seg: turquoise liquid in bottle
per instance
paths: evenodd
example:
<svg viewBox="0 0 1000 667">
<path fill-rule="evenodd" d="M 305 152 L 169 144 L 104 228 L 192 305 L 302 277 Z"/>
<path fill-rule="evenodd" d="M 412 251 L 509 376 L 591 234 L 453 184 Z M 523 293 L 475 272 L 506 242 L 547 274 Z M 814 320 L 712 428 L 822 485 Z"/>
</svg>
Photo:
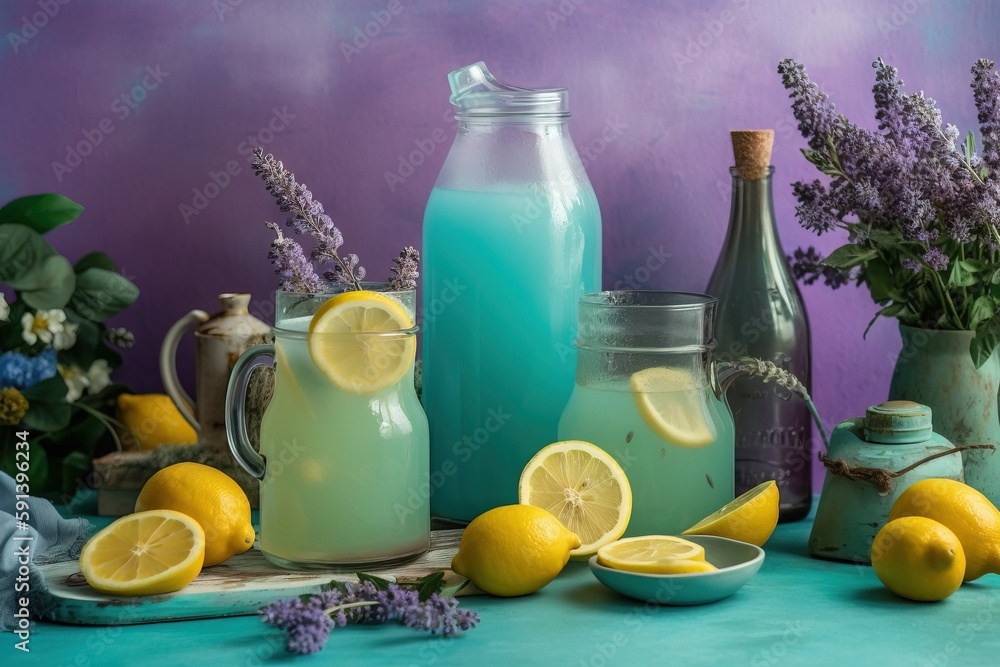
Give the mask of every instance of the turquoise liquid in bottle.
<svg viewBox="0 0 1000 667">
<path fill-rule="evenodd" d="M 578 298 L 600 287 L 601 225 L 598 203 L 565 127 L 568 112 L 544 113 L 524 101 L 540 94 L 565 107 L 565 91 L 529 91 L 497 85 L 481 63 L 452 74 L 459 132 L 426 207 L 423 237 L 423 402 L 431 428 L 431 508 L 433 515 L 467 522 L 490 508 L 517 502 L 517 484 L 522 468 L 539 449 L 556 440 L 560 415 L 573 389 L 576 363 L 575 339 Z M 513 112 L 504 106 L 516 97 L 520 100 Z"/>
</svg>

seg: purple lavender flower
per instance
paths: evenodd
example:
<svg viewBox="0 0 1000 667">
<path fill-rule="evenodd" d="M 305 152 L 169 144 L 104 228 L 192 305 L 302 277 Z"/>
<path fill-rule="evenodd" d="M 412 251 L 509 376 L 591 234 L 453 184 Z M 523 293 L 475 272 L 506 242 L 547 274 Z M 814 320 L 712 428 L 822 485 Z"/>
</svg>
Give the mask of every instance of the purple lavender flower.
<svg viewBox="0 0 1000 667">
<path fill-rule="evenodd" d="M 923 256 L 923 260 L 928 266 L 937 271 L 943 271 L 947 269 L 949 265 L 949 259 L 947 255 L 942 252 L 940 248 L 936 247 L 931 247 Z"/>
<path fill-rule="evenodd" d="M 447 636 L 476 627 L 479 621 L 478 615 L 466 609 L 459 609 L 457 600 L 434 593 L 426 601 L 420 601 L 418 591 L 391 584 L 384 590 L 378 590 L 372 582 L 365 581 L 358 583 L 347 583 L 337 588 L 307 597 L 278 600 L 259 611 L 262 621 L 285 631 L 287 635 L 286 647 L 290 652 L 306 654 L 315 653 L 322 649 L 334 627 L 343 627 L 350 623 L 381 623 L 394 620 L 405 626 Z"/>
<path fill-rule="evenodd" d="M 365 276 L 363 267 L 358 266 L 357 255 L 350 255 L 353 259 L 352 265 L 339 255 L 339 249 L 343 243 L 343 235 L 325 212 L 321 203 L 313 199 L 311 192 L 303 185 L 296 182 L 294 175 L 270 154 L 265 155 L 260 147 L 254 150 L 252 165 L 255 174 L 263 179 L 267 189 L 274 197 L 281 211 L 292 213 L 286 221 L 287 225 L 300 234 L 309 234 L 316 240 L 311 255 L 313 260 L 322 263 L 334 263 L 335 269 L 327 274 L 334 280 L 352 289 L 361 290 L 360 282 Z"/>
<path fill-rule="evenodd" d="M 276 237 L 271 244 L 271 249 L 268 255 L 271 263 L 275 265 L 275 272 L 279 279 L 279 286 L 281 290 L 297 292 L 319 292 L 323 290 L 323 283 L 306 257 L 302 248 L 297 242 L 284 236 L 276 224 L 269 222 L 265 224 L 276 233 Z"/>
<path fill-rule="evenodd" d="M 791 91 L 793 113 L 799 124 L 800 131 L 814 150 L 820 150 L 826 145 L 828 138 L 832 135 L 837 118 L 834 105 L 828 101 L 828 97 L 808 77 L 803 66 L 790 59 L 785 59 L 778 65 L 778 71 L 782 76 L 782 81 L 785 88 Z"/>
<path fill-rule="evenodd" d="M 911 258 L 906 257 L 902 259 L 902 264 L 903 268 L 913 273 L 918 273 L 923 269 L 922 265 L 917 261 Z"/>
<path fill-rule="evenodd" d="M 416 289 L 416 280 L 419 276 L 419 268 L 420 252 L 411 246 L 407 246 L 402 250 L 397 258 L 393 259 L 394 266 L 392 270 L 393 275 L 389 282 L 389 289 L 399 291 Z"/>
<path fill-rule="evenodd" d="M 972 68 L 973 80 L 972 85 L 983 142 L 982 159 L 992 171 L 1000 170 L 1000 73 L 994 71 L 994 61 L 980 58 Z"/>
</svg>

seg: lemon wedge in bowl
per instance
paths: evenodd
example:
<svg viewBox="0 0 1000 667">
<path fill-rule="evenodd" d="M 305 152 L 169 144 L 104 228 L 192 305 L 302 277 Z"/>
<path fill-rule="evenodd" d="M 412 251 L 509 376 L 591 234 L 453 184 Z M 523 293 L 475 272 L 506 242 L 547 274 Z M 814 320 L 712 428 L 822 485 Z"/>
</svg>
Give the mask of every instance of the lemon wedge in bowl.
<svg viewBox="0 0 1000 667">
<path fill-rule="evenodd" d="M 545 446 L 530 460 L 523 470 L 518 485 L 519 503 L 543 508 L 561 521 L 564 526 L 580 538 L 581 545 L 569 553 L 573 559 L 585 559 L 597 552 L 599 548 L 620 538 L 627 528 L 632 509 L 632 491 L 624 471 L 611 455 L 591 443 L 580 441 L 562 441 Z"/>
<path fill-rule="evenodd" d="M 410 330 L 414 327 L 414 320 L 399 302 L 387 295 L 367 290 L 357 290 L 342 293 L 330 298 L 313 315 L 309 329 L 309 350 L 314 363 L 335 386 L 355 394 L 373 394 L 396 384 L 414 364 L 416 341 Z"/>
<path fill-rule="evenodd" d="M 754 487 L 683 532 L 682 535 L 707 535 L 723 537 L 748 543 L 759 547 L 764 545 L 774 531 L 779 518 L 780 496 L 776 482 L 772 480 Z"/>
<path fill-rule="evenodd" d="M 81 571 L 89 585 L 100 592 L 122 596 L 155 595 L 179 590 L 195 579 L 202 569 L 206 543 L 204 531 L 196 520 L 182 513 L 170 510 L 152 510 L 128 515 L 114 522 L 91 537 L 82 550 L 80 558 Z"/>
<path fill-rule="evenodd" d="M 652 431 L 668 442 L 679 446 L 694 448 L 703 447 L 715 441 L 717 435 L 710 416 L 705 394 L 705 388 L 693 374 L 680 369 L 664 367 L 652 367 L 634 373 L 630 379 L 630 387 L 639 414 Z"/>
<path fill-rule="evenodd" d="M 705 560 L 705 550 L 703 546 L 675 536 L 650 535 L 622 539 L 601 547 L 597 553 L 597 564 L 617 570 L 649 574 L 682 574 L 713 571 L 717 568 Z"/>
</svg>

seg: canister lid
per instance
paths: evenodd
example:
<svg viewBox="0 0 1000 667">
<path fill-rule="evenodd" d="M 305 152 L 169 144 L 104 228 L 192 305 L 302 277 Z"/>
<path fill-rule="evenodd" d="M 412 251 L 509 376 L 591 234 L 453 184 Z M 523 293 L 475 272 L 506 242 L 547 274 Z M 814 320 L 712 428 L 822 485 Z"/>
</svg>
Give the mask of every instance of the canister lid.
<svg viewBox="0 0 1000 667">
<path fill-rule="evenodd" d="M 888 401 L 867 409 L 864 427 L 864 437 L 870 442 L 886 444 L 901 444 L 922 442 L 931 438 L 933 434 L 931 409 L 927 406 L 912 401 Z"/>
</svg>

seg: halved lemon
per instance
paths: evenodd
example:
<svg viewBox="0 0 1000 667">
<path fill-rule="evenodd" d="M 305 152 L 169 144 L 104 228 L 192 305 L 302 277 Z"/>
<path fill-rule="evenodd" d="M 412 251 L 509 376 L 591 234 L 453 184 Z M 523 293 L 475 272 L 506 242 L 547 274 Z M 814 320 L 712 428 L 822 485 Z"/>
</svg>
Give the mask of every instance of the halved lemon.
<svg viewBox="0 0 1000 667">
<path fill-rule="evenodd" d="M 337 387 L 356 394 L 372 394 L 392 386 L 404 376 L 414 363 L 416 344 L 415 336 L 408 333 L 394 333 L 411 329 L 414 325 L 413 320 L 400 303 L 388 296 L 377 292 L 362 290 L 345 292 L 329 299 L 315 313 L 310 324 L 309 349 L 314 363 Z"/>
<path fill-rule="evenodd" d="M 759 547 L 764 545 L 774 531 L 779 518 L 780 496 L 776 482 L 772 480 L 763 483 L 749 490 L 682 533 L 684 535 L 710 535 L 724 537 L 753 544 Z"/>
<path fill-rule="evenodd" d="M 531 459 L 522 471 L 518 487 L 519 503 L 543 508 L 559 519 L 567 529 L 579 536 L 582 545 L 571 552 L 571 557 L 579 559 L 593 555 L 601 547 L 619 538 L 626 530 L 632 511 L 632 494 L 630 485 L 622 468 L 608 453 L 591 443 L 580 441 L 562 441 L 545 446 Z"/>
<path fill-rule="evenodd" d="M 613 542 L 600 548 L 597 553 L 598 563 L 607 567 L 625 571 L 652 574 L 677 574 L 712 571 L 718 569 L 706 561 L 703 547 L 687 540 L 673 536 L 650 535 L 628 538 Z"/>
<path fill-rule="evenodd" d="M 196 520 L 182 513 L 170 510 L 152 510 L 132 514 L 117 520 L 91 537 L 84 547 L 80 557 L 80 569 L 90 586 L 101 592 L 120 596 L 155 595 L 179 590 L 195 579 L 202 569 L 206 543 L 204 531 Z"/>
<path fill-rule="evenodd" d="M 630 386 L 638 412 L 650 429 L 665 440 L 678 446 L 696 448 L 705 446 L 714 442 L 717 436 L 710 417 L 703 386 L 693 374 L 679 369 L 663 367 L 653 367 L 634 373 L 630 379 Z"/>
</svg>

